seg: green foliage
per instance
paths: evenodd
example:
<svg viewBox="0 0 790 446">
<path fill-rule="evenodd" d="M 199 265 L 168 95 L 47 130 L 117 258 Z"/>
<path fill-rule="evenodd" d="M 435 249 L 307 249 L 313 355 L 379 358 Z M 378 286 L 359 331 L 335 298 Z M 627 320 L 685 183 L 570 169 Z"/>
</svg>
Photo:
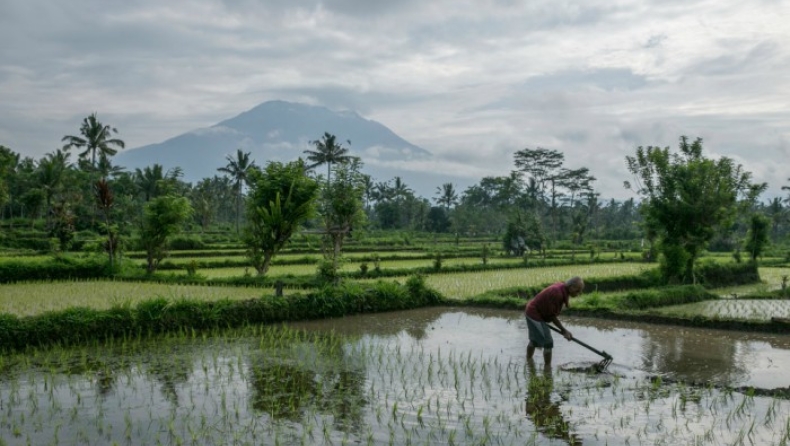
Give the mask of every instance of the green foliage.
<svg viewBox="0 0 790 446">
<path fill-rule="evenodd" d="M 106 259 L 95 257 L 80 259 L 63 256 L 58 256 L 32 261 L 28 260 L 24 261 L 5 259 L 0 262 L 0 283 L 6 283 L 45 280 L 62 280 L 89 279 L 107 277 L 111 274 Z"/>
<path fill-rule="evenodd" d="M 333 269 L 337 271 L 344 242 L 350 236 L 352 230 L 362 228 L 366 222 L 366 217 L 363 206 L 363 199 L 365 183 L 364 177 L 360 172 L 361 164 L 356 161 L 340 163 L 335 166 L 335 176 L 333 181 L 327 183 L 322 192 L 319 209 L 324 225 L 325 256 L 333 263 Z"/>
<path fill-rule="evenodd" d="M 206 249 L 207 245 L 200 237 L 196 236 L 190 236 L 179 235 L 172 237 L 169 241 L 169 246 L 171 250 L 199 250 Z"/>
<path fill-rule="evenodd" d="M 695 274 L 700 284 L 708 288 L 734 286 L 755 283 L 760 283 L 760 278 L 757 263 L 752 261 L 740 263 L 734 262 L 725 263 L 705 260 L 695 266 Z"/>
<path fill-rule="evenodd" d="M 341 277 L 338 264 L 330 259 L 324 259 L 318 262 L 317 271 L 317 278 L 321 284 L 338 284 Z"/>
<path fill-rule="evenodd" d="M 502 241 L 503 250 L 517 256 L 523 256 L 526 251 L 533 250 L 539 251 L 544 248 L 546 240 L 541 227 L 540 222 L 536 215 L 531 212 L 527 213 L 523 213 L 516 211 L 508 221 L 506 229 Z"/>
<path fill-rule="evenodd" d="M 166 255 L 168 238 L 181 230 L 181 226 L 191 217 L 192 211 L 191 205 L 186 198 L 166 195 L 154 198 L 144 206 L 144 214 L 140 236 L 141 242 L 147 254 L 147 272 L 152 273 L 156 270 L 159 263 Z"/>
<path fill-rule="evenodd" d="M 306 175 L 304 163 L 301 159 L 285 164 L 271 161 L 262 172 L 253 169 L 250 175 L 250 192 L 248 200 L 248 225 L 245 229 L 243 239 L 248 249 L 248 255 L 259 275 L 264 275 L 268 270 L 272 257 L 283 248 L 301 224 L 313 216 L 318 184 L 316 180 Z"/>
<path fill-rule="evenodd" d="M 767 217 L 757 214 L 753 214 L 750 219 L 750 223 L 744 248 L 745 251 L 748 252 L 752 261 L 756 261 L 758 257 L 762 256 L 770 241 L 769 236 L 770 221 Z"/>
<path fill-rule="evenodd" d="M 637 290 L 613 297 L 613 304 L 615 308 L 634 310 L 641 310 L 663 306 L 674 305 L 698 302 L 708 300 L 718 299 L 717 295 L 707 292 L 702 286 L 696 285 L 683 285 L 641 290 Z"/>
<path fill-rule="evenodd" d="M 694 282 L 693 267 L 697 258 L 706 245 L 713 237 L 717 228 L 729 225 L 737 214 L 738 195 L 758 191 L 759 187 L 750 184 L 751 175 L 730 159 L 725 157 L 715 160 L 705 158 L 702 154 L 702 139 L 690 143 L 684 135 L 680 140 L 680 153 L 670 153 L 669 149 L 650 146 L 637 148 L 636 155 L 626 157 L 628 168 L 637 181 L 637 191 L 644 199 L 642 208 L 648 232 L 654 232 L 661 241 L 660 248 L 665 258 L 661 268 L 665 279 L 671 283 Z"/>
</svg>

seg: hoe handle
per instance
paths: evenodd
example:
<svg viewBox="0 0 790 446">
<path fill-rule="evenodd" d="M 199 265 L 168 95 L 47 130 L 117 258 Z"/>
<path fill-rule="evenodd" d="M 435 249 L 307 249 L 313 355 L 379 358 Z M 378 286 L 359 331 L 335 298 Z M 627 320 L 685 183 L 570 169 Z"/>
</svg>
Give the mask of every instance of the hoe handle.
<svg viewBox="0 0 790 446">
<path fill-rule="evenodd" d="M 581 341 L 574 337 L 571 340 L 585 347 L 590 350 L 606 359 L 612 359 L 612 356 L 604 351 L 600 351 L 589 345 Z M 558 333 L 562 334 L 562 332 L 557 328 L 551 325 L 547 324 L 550 329 Z"/>
</svg>

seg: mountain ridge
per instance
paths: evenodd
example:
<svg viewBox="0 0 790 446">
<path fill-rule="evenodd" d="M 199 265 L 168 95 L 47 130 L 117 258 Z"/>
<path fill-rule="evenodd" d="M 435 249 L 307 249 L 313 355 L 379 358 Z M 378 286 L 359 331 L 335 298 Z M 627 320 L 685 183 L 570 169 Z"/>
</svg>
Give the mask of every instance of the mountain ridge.
<svg viewBox="0 0 790 446">
<path fill-rule="evenodd" d="M 410 163 L 434 160 L 431 152 L 407 141 L 381 123 L 363 117 L 353 110 L 333 111 L 326 107 L 278 100 L 271 100 L 259 104 L 235 116 L 212 125 L 191 130 L 160 142 L 122 151 L 115 157 L 116 163 L 129 169 L 142 168 L 157 163 L 168 169 L 181 166 L 185 181 L 193 182 L 219 174 L 216 169 L 227 164 L 226 156 L 235 156 L 237 148 L 249 153 L 260 167 L 271 161 L 287 162 L 305 156 L 303 151 L 314 148 L 310 141 L 319 140 L 325 132 L 335 135 L 352 155 L 360 157 L 363 162 L 363 172 L 370 175 L 377 181 L 388 181 L 398 175 L 418 193 L 426 196 L 443 182 L 451 182 L 454 177 L 438 172 L 427 175 L 404 167 Z"/>
</svg>

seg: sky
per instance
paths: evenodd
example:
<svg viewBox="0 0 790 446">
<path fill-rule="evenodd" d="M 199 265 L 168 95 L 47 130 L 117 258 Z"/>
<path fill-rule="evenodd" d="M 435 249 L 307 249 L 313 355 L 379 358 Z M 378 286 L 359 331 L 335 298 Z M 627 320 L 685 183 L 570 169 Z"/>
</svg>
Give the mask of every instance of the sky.
<svg viewBox="0 0 790 446">
<path fill-rule="evenodd" d="M 773 0 L 524 0 L 411 0 L 389 1 L 363 0 L 2 0 L 0 8 L 0 143 L 23 155 L 38 158 L 62 146 L 61 137 L 78 133 L 81 120 L 95 111 L 102 122 L 117 128 L 128 149 L 151 144 L 228 119 L 267 100 L 285 100 L 352 111 L 386 125 L 401 137 L 435 154 L 432 164 L 406 166 L 421 171 L 445 170 L 477 181 L 486 176 L 504 176 L 514 169 L 513 154 L 520 149 L 546 148 L 564 153 L 566 168 L 588 167 L 603 198 L 627 199 L 636 195 L 622 186 L 631 177 L 624 162 L 640 146 L 677 147 L 680 135 L 703 139 L 706 156 L 732 158 L 770 188 L 762 197 L 785 196 L 790 180 L 790 1 Z"/>
</svg>

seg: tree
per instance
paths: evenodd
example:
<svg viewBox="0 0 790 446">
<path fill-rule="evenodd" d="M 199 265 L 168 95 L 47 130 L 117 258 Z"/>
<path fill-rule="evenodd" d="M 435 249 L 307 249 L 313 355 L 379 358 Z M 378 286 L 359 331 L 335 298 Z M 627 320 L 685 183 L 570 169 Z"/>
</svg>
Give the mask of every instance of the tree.
<svg viewBox="0 0 790 446">
<path fill-rule="evenodd" d="M 770 219 L 771 225 L 771 235 L 773 240 L 776 241 L 778 236 L 780 227 L 787 219 L 787 209 L 783 206 L 781 197 L 775 197 L 770 200 L 765 209 L 767 215 Z"/>
<path fill-rule="evenodd" d="M 451 222 L 446 209 L 442 207 L 434 207 L 436 206 L 430 208 L 426 218 L 426 230 L 430 232 L 445 233 L 449 231 L 451 226 Z"/>
<path fill-rule="evenodd" d="M 135 168 L 134 181 L 139 191 L 143 196 L 145 202 L 148 202 L 154 198 L 164 195 L 175 193 L 176 185 L 182 175 L 181 167 L 177 167 L 164 172 L 163 166 L 159 164 L 154 164 L 151 166 L 147 166 L 143 169 Z"/>
<path fill-rule="evenodd" d="M 758 214 L 753 214 L 751 217 L 749 229 L 748 231 L 744 248 L 746 252 L 748 252 L 752 261 L 756 261 L 758 257 L 760 257 L 769 243 L 769 231 L 770 221 L 768 218 Z"/>
<path fill-rule="evenodd" d="M 90 165 L 93 169 L 97 169 L 96 156 L 107 158 L 115 155 L 118 149 L 124 149 L 125 145 L 124 141 L 115 138 L 111 138 L 112 134 L 118 133 L 117 129 L 101 123 L 98 119 L 95 112 L 83 120 L 80 130 L 80 136 L 72 136 L 68 135 L 63 137 L 61 141 L 66 142 L 63 148 L 65 151 L 75 147 L 84 150 L 78 154 L 79 158 L 85 160 L 90 154 Z"/>
<path fill-rule="evenodd" d="M 725 156 L 715 161 L 702 156 L 702 139 L 690 143 L 686 136 L 681 136 L 679 147 L 680 153 L 670 153 L 669 146 L 663 149 L 651 146 L 637 148 L 636 155 L 626 157 L 628 169 L 634 175 L 636 182 L 635 190 L 645 199 L 641 208 L 645 216 L 645 224 L 655 231 L 659 240 L 659 248 L 663 256 L 661 268 L 664 279 L 670 282 L 695 282 L 693 268 L 696 260 L 702 250 L 714 235 L 716 228 L 731 223 L 737 212 L 736 206 L 739 195 L 751 191 L 750 174 Z M 631 183 L 625 182 L 626 187 L 631 189 Z"/>
<path fill-rule="evenodd" d="M 236 199 L 236 207 L 237 211 L 236 220 L 236 230 L 238 235 L 239 229 L 241 213 L 241 204 L 243 193 L 243 186 L 247 184 L 250 172 L 256 168 L 254 161 L 250 162 L 250 152 L 243 152 L 238 148 L 235 160 L 230 154 L 226 158 L 228 164 L 224 167 L 217 168 L 217 170 L 228 174 L 234 182 L 234 186 L 237 194 Z"/>
<path fill-rule="evenodd" d="M 96 204 L 103 217 L 103 228 L 107 235 L 107 240 L 105 243 L 105 250 L 109 256 L 109 261 L 110 269 L 113 270 L 115 257 L 118 249 L 118 228 L 111 224 L 111 212 L 115 203 L 114 195 L 105 178 L 102 178 L 94 183 L 94 196 L 96 200 Z"/>
<path fill-rule="evenodd" d="M 545 238 L 537 215 L 533 212 L 523 213 L 517 210 L 509 218 L 503 239 L 503 248 L 505 252 L 508 252 L 516 256 L 522 256 L 530 250 L 542 250 L 545 242 Z"/>
<path fill-rule="evenodd" d="M 17 166 L 19 163 L 20 155 L 6 146 L 0 145 L 0 210 L 2 210 L 11 199 L 11 195 L 10 191 L 11 187 L 10 183 L 13 176 L 15 176 Z"/>
<path fill-rule="evenodd" d="M 365 181 L 363 176 L 359 171 L 362 163 L 356 160 L 351 162 L 336 164 L 335 169 L 335 180 L 324 188 L 319 212 L 323 220 L 326 238 L 330 246 L 327 257 L 331 264 L 331 272 L 333 277 L 337 277 L 342 247 L 346 238 L 351 235 L 351 231 L 355 227 L 360 228 L 365 221 L 365 214 L 363 204 L 363 199 L 365 188 Z"/>
<path fill-rule="evenodd" d="M 250 190 L 247 206 L 248 221 L 243 236 L 249 257 L 259 276 L 264 275 L 268 270 L 272 259 L 283 247 L 302 223 L 314 215 L 318 184 L 316 180 L 306 175 L 306 169 L 303 161 L 301 159 L 289 163 L 269 162 L 264 171 L 252 170 L 250 177 Z"/>
<path fill-rule="evenodd" d="M 444 207 L 446 211 L 449 211 L 451 207 L 456 205 L 458 201 L 458 196 L 453 184 L 451 183 L 444 183 L 441 187 L 437 187 L 435 202 L 440 205 Z"/>
<path fill-rule="evenodd" d="M 50 228 L 51 223 L 52 205 L 53 198 L 60 188 L 64 177 L 64 174 L 68 168 L 69 164 L 68 160 L 69 154 L 57 149 L 56 152 L 49 154 L 39 162 L 37 169 L 37 179 L 39 186 L 44 190 L 46 205 L 46 227 Z"/>
<path fill-rule="evenodd" d="M 310 141 L 310 143 L 315 146 L 316 150 L 305 150 L 303 153 L 307 154 L 307 160 L 313 163 L 306 168 L 309 170 L 326 163 L 327 167 L 327 184 L 330 184 L 332 164 L 350 162 L 353 157 L 348 155 L 349 150 L 336 142 L 336 136 L 329 133 L 325 132 L 321 140 Z M 350 145 L 351 143 L 348 139 L 346 142 Z"/>
<path fill-rule="evenodd" d="M 182 225 L 191 217 L 192 209 L 187 198 L 168 195 L 164 195 L 152 199 L 144 205 L 143 217 L 140 238 L 147 255 L 147 272 L 151 274 L 155 272 L 160 262 L 167 254 L 167 242 L 169 237 L 180 232 Z"/>
<path fill-rule="evenodd" d="M 559 151 L 540 148 L 534 149 L 530 149 L 526 148 L 516 152 L 514 155 L 514 160 L 516 168 L 532 177 L 539 187 L 541 198 L 545 197 L 546 183 L 559 175 L 564 159 L 564 155 Z"/>
</svg>

